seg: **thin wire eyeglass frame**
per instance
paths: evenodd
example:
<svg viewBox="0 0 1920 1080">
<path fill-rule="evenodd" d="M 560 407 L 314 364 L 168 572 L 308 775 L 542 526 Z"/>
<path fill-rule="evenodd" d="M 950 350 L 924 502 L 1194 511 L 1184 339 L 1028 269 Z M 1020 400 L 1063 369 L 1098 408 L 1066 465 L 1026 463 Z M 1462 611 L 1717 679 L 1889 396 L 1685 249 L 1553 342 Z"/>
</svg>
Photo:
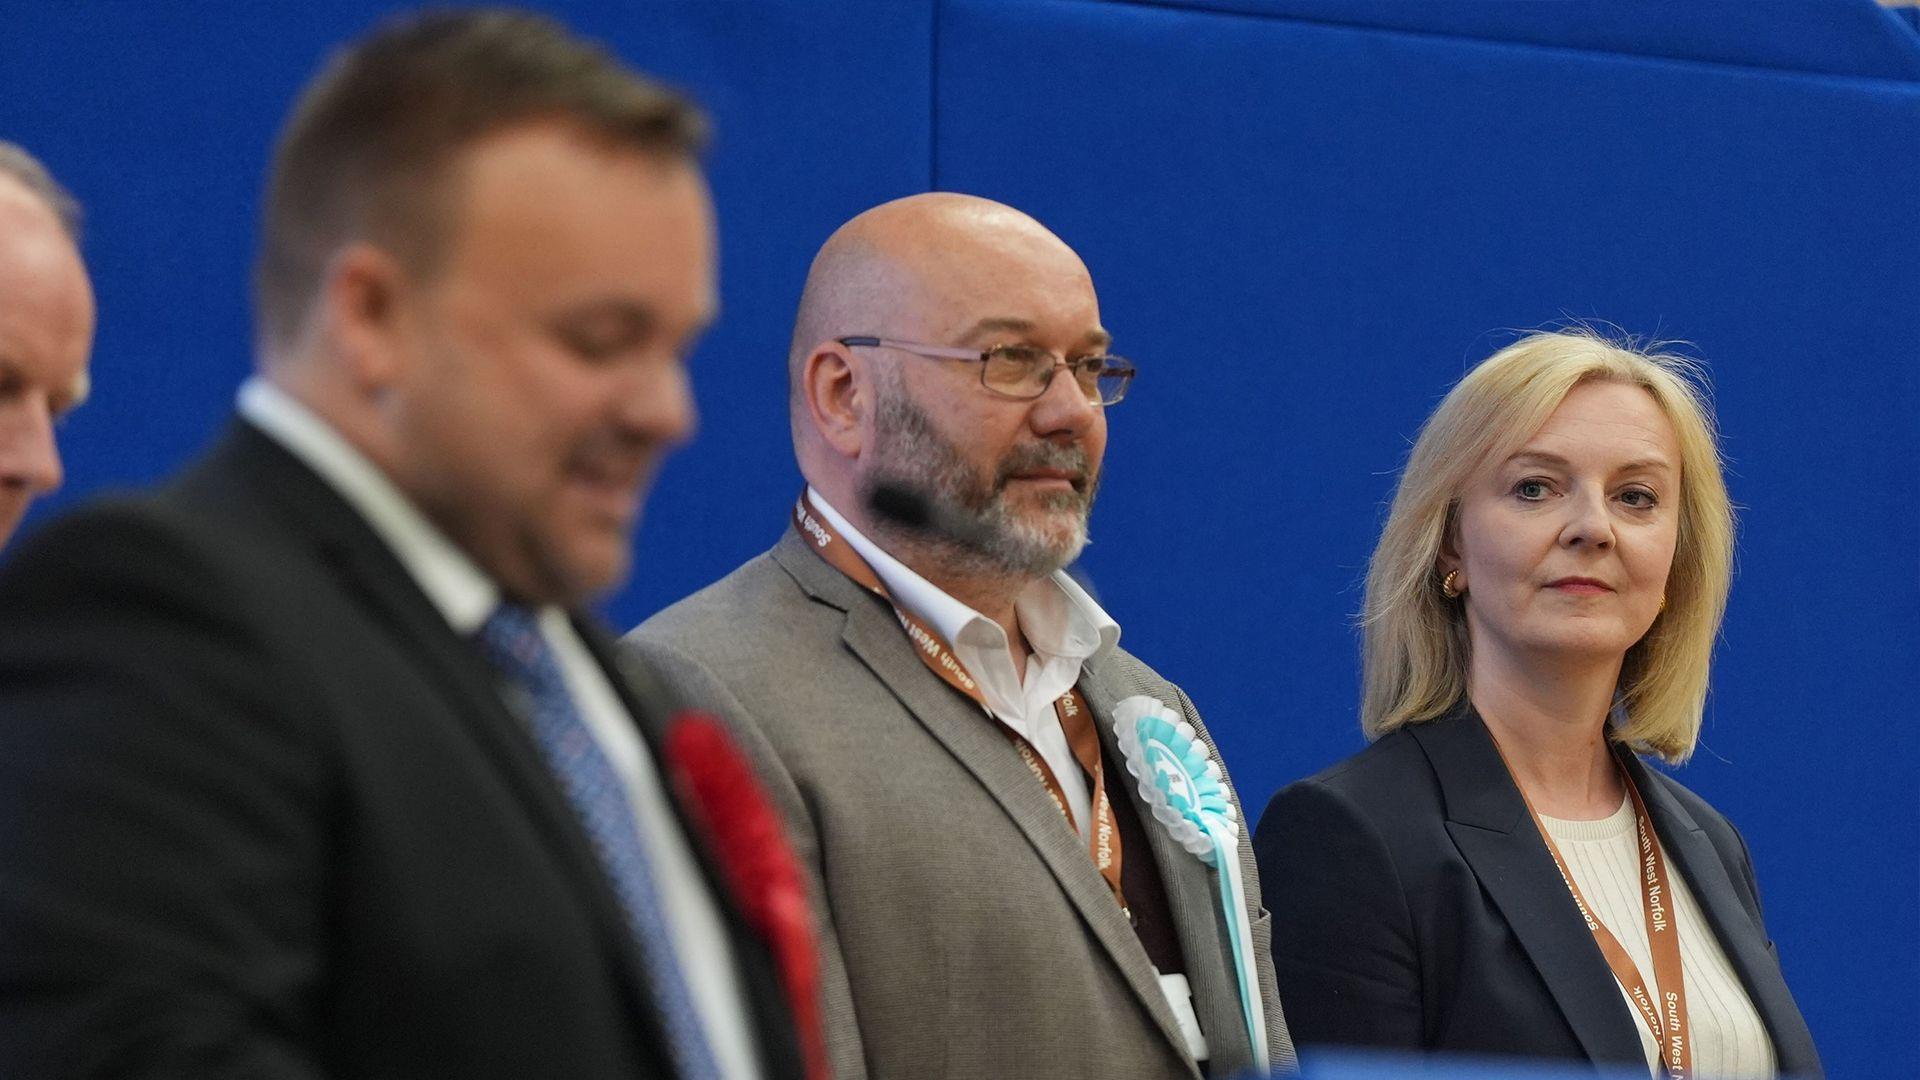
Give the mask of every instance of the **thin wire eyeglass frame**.
<svg viewBox="0 0 1920 1080">
<path fill-rule="evenodd" d="M 1113 405 L 1123 400 L 1137 371 L 1131 362 L 1119 356 L 1101 354 L 1068 360 L 1047 352 L 1054 362 L 1044 381 L 1031 393 L 1016 393 L 990 384 L 986 377 L 996 356 L 1014 348 L 1031 348 L 1027 346 L 1001 346 L 981 351 L 871 336 L 846 336 L 835 339 L 839 344 L 849 347 L 887 348 L 929 358 L 967 361 L 980 364 L 980 381 L 983 388 L 994 395 L 1010 400 L 1031 401 L 1044 395 L 1062 367 L 1074 371 L 1077 383 L 1081 371 L 1093 373 L 1097 381 L 1088 395 L 1089 404 L 1103 407 Z"/>
</svg>

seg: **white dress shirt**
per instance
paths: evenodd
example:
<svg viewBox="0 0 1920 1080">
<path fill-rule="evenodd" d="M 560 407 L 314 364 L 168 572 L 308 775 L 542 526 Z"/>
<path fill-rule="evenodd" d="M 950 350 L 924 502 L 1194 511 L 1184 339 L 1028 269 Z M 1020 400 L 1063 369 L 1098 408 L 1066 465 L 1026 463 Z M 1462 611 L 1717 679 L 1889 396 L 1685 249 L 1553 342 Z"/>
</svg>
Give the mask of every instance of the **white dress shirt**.
<svg viewBox="0 0 1920 1080">
<path fill-rule="evenodd" d="M 540 629 L 554 653 L 578 709 L 625 788 L 654 871 L 655 883 L 687 982 L 723 1076 L 733 1080 L 757 1080 L 762 1074 L 747 1019 L 748 1006 L 737 976 L 730 937 L 700 867 L 670 803 L 657 766 L 608 677 L 574 630 L 565 611 L 551 604 L 537 612 Z M 378 468 L 319 417 L 270 382 L 254 377 L 241 386 L 236 407 L 244 418 L 311 468 L 369 524 L 456 632 L 464 638 L 475 635 L 500 602 L 500 588 L 422 514 Z"/>
<path fill-rule="evenodd" d="M 861 555 L 886 587 L 894 602 L 925 622 L 949 644 L 955 656 L 977 681 L 992 715 L 1021 735 L 1044 760 L 1058 781 L 1084 840 L 1092 836 L 1090 788 L 1058 719 L 1054 703 L 1078 682 L 1084 664 L 1116 645 L 1120 626 L 1066 573 L 1058 572 L 1032 583 L 1014 601 L 1019 625 L 1031 649 L 1023 680 L 1016 672 L 1003 627 L 938 588 L 874 544 L 809 486 L 807 497 L 832 527 Z"/>
<path fill-rule="evenodd" d="M 1680 948 L 1693 1047 L 1694 1075 L 1705 1080 L 1754 1080 L 1776 1076 L 1777 1060 L 1769 1034 L 1681 872 L 1661 845 L 1669 880 L 1669 897 Z M 1635 811 L 1631 798 L 1623 796 L 1621 805 L 1607 818 L 1587 821 L 1540 817 L 1594 915 L 1615 934 L 1657 1000 L 1661 991 L 1645 924 L 1641 857 Z M 1623 986 L 1620 993 L 1628 1006 L 1651 1072 L 1661 1077 L 1660 1049 Z"/>
</svg>

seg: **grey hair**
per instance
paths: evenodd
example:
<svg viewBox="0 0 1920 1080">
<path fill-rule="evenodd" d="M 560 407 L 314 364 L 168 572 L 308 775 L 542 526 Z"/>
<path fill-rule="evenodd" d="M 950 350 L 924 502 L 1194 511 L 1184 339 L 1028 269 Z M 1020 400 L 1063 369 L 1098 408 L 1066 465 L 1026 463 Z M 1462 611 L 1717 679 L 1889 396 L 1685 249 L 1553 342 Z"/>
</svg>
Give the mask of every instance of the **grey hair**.
<svg viewBox="0 0 1920 1080">
<path fill-rule="evenodd" d="M 0 175 L 13 179 L 46 204 L 70 238 L 78 245 L 80 238 L 82 215 L 80 204 L 52 175 L 40 161 L 20 145 L 0 139 Z"/>
</svg>

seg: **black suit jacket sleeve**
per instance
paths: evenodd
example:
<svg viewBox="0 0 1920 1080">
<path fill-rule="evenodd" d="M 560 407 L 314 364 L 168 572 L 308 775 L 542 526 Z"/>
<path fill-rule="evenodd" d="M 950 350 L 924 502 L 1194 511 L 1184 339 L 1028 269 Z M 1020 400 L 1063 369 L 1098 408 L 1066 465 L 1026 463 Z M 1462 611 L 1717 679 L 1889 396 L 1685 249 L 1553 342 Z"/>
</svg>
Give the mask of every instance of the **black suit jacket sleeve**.
<svg viewBox="0 0 1920 1080">
<path fill-rule="evenodd" d="M 287 702 L 320 698 L 233 618 L 245 599 L 221 595 L 203 545 L 181 543 L 181 533 L 154 515 L 108 511 L 67 518 L 18 551 L 0 584 L 0 913 L 0 1058 L 8 1077 L 79 1075 L 310 1078 L 322 1071 L 300 1048 L 298 987 L 312 983 L 313 881 L 306 869 L 324 861 L 316 763 L 325 756 Z"/>
<path fill-rule="evenodd" d="M 1405 891 L 1384 838 L 1340 792 L 1310 779 L 1291 784 L 1272 799 L 1255 832 L 1254 847 L 1274 928 L 1273 955 L 1280 994 L 1296 1042 L 1416 1049 L 1424 1045 L 1419 957 Z"/>
</svg>

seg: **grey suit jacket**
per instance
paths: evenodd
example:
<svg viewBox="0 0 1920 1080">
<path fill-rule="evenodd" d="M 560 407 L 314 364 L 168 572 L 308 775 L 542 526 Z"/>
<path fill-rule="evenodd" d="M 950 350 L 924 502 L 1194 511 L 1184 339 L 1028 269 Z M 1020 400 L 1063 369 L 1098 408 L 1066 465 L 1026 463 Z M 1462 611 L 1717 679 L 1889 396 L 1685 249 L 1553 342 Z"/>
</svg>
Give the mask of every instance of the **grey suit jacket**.
<svg viewBox="0 0 1920 1080">
<path fill-rule="evenodd" d="M 646 622 L 627 638 L 682 700 L 730 720 L 784 805 L 799 853 L 811 872 L 822 919 L 824 1007 L 836 1077 L 884 1080 L 1032 1080 L 1198 1077 L 1147 955 L 1075 833 L 999 731 L 923 665 L 887 604 L 831 568 L 791 529 L 773 550 Z M 1175 844 L 1140 802 L 1130 776 L 1109 791 L 1132 796 L 1150 836 L 1151 852 L 1127 851 L 1127 858 L 1154 858 L 1166 887 L 1215 1078 L 1242 1073 L 1253 1063 L 1212 870 Z M 1116 648 L 1089 664 L 1079 685 L 1111 744 L 1110 711 L 1124 697 L 1145 693 L 1181 711 L 1213 748 L 1185 694 Z M 1272 1062 L 1290 1072 L 1295 1058 L 1277 1000 L 1250 842 L 1240 847 Z"/>
</svg>

